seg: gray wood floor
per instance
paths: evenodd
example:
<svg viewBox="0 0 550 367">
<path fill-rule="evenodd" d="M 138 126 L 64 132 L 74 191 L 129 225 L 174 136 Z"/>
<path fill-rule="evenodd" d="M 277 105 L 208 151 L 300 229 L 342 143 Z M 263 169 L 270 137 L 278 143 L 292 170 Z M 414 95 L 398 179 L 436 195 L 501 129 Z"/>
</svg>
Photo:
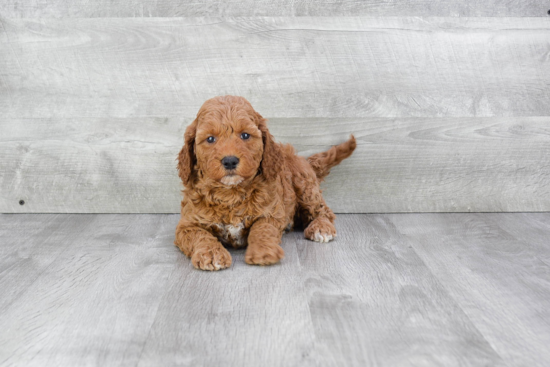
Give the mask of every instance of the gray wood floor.
<svg viewBox="0 0 550 367">
<path fill-rule="evenodd" d="M 303 240 L 301 231 L 285 235 L 283 242 L 286 257 L 281 264 L 270 267 L 246 266 L 243 250 L 231 250 L 234 260 L 231 269 L 214 273 L 197 271 L 172 243 L 178 215 L 20 214 L 0 215 L 0 366 L 442 366 L 550 366 L 550 220 L 550 213 L 510 213 L 506 214 L 447 214 L 339 215 L 337 223 L 339 237 L 328 245 Z"/>
</svg>

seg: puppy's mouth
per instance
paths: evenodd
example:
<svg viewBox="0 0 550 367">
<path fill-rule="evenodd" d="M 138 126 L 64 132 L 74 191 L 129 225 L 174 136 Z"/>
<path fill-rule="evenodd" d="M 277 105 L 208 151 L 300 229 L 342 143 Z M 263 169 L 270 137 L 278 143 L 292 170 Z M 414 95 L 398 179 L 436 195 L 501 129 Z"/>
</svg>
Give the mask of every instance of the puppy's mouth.
<svg viewBox="0 0 550 367">
<path fill-rule="evenodd" d="M 230 173 L 222 178 L 220 181 L 225 185 L 232 186 L 237 185 L 243 181 L 244 179 L 243 177 L 232 173 Z"/>
</svg>

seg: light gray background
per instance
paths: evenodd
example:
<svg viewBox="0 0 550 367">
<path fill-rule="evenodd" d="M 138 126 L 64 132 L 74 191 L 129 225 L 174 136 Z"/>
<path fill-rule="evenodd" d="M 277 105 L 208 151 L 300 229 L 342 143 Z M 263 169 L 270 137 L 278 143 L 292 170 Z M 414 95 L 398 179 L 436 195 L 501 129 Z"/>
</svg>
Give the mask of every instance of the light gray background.
<svg viewBox="0 0 550 367">
<path fill-rule="evenodd" d="M 279 141 L 293 143 L 304 156 L 328 148 L 355 133 L 359 146 L 354 156 L 335 169 L 324 185 L 327 201 L 338 212 L 481 211 L 549 211 L 550 135 L 550 1 L 371 0 L 359 1 L 275 0 L 271 1 L 77 0 L 2 0 L 0 8 L 0 212 L 178 213 L 181 187 L 175 171 L 175 158 L 183 142 L 182 134 L 205 99 L 224 93 L 244 95 L 270 122 L 270 129 Z M 198 271 L 172 243 L 179 214 L 156 215 L 108 214 L 0 214 L 0 366 L 418 366 L 550 366 L 550 213 L 416 213 L 412 214 L 340 214 L 336 221 L 338 236 L 332 243 L 312 243 L 299 230 L 282 236 L 286 259 L 271 267 L 257 267 L 244 264 L 244 250 L 231 249 L 232 268 L 216 273 Z"/>
<path fill-rule="evenodd" d="M 523 1 L 516 5 L 508 1 L 469 2 L 457 1 L 335 1 L 331 2 L 293 1 L 186 2 L 176 1 L 8 1 L 0 4 L 0 212 L 148 213 L 178 213 L 181 185 L 176 173 L 175 158 L 183 143 L 182 134 L 206 98 L 230 93 L 246 97 L 269 121 L 269 128 L 279 141 L 292 143 L 303 156 L 326 149 L 355 134 L 359 142 L 355 154 L 333 171 L 323 186 L 328 203 L 337 213 L 385 212 L 550 211 L 550 19 L 543 1 Z"/>
</svg>

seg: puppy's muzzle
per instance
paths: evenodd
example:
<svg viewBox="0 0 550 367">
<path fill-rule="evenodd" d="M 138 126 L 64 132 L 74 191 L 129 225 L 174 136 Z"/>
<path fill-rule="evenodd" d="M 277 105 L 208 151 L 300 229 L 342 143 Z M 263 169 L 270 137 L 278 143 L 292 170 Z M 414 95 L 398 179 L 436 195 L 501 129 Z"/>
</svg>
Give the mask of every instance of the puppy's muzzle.
<svg viewBox="0 0 550 367">
<path fill-rule="evenodd" d="M 226 170 L 231 170 L 236 169 L 237 166 L 239 162 L 239 158 L 238 158 L 234 156 L 225 156 L 221 161 L 222 164 Z"/>
</svg>

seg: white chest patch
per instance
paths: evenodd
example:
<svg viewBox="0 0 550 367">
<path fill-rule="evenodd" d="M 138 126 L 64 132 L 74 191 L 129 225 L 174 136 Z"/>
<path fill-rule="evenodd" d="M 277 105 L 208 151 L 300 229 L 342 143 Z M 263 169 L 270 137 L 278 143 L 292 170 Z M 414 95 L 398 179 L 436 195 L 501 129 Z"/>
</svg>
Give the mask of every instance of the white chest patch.
<svg viewBox="0 0 550 367">
<path fill-rule="evenodd" d="M 232 245 L 235 247 L 239 247 L 246 246 L 247 242 L 243 232 L 244 232 L 244 223 L 238 223 L 240 224 L 234 225 L 215 224 L 215 225 L 219 231 L 218 237 L 223 243 Z"/>
</svg>

